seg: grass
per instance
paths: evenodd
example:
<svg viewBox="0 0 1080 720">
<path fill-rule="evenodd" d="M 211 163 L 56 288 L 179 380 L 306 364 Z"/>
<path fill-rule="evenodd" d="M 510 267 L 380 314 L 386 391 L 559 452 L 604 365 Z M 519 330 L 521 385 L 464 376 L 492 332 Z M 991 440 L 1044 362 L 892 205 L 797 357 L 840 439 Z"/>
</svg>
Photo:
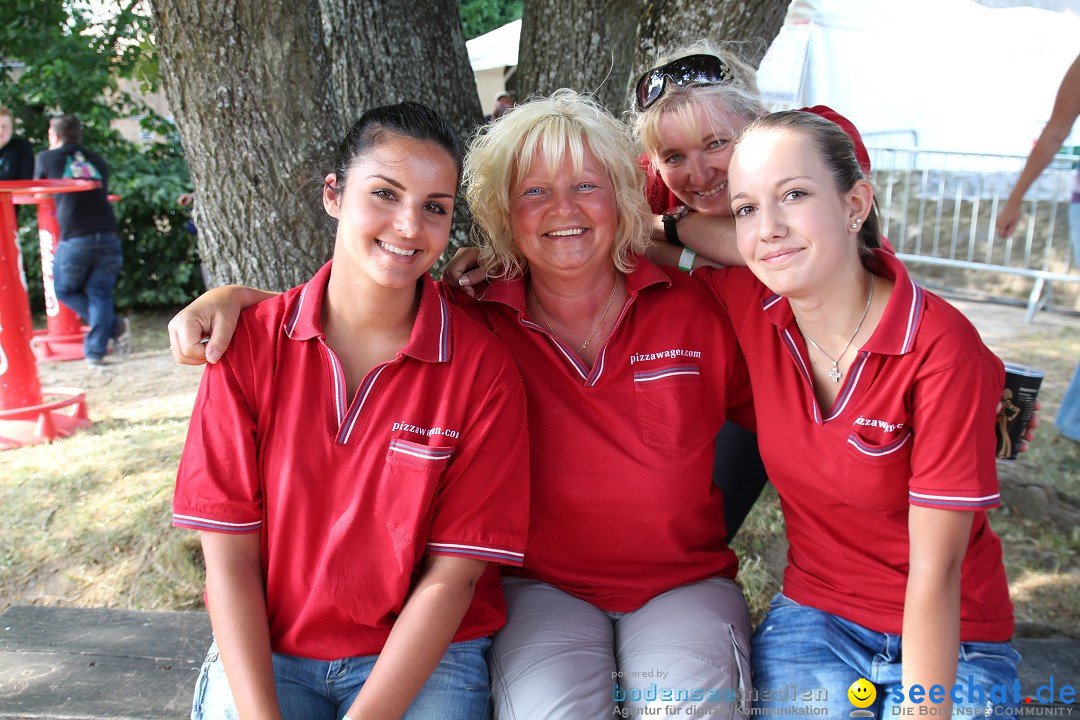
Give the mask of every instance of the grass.
<svg viewBox="0 0 1080 720">
<path fill-rule="evenodd" d="M 42 364 L 42 384 L 85 388 L 94 427 L 61 442 L 17 449 L 0 454 L 0 608 L 17 603 L 148 609 L 193 609 L 202 607 L 203 566 L 196 534 L 169 527 L 172 486 L 201 370 L 175 365 L 168 353 L 164 325 L 170 312 L 134 316 L 135 352 L 124 364 L 97 372 L 80 363 Z M 1078 633 L 1080 618 L 1080 529 L 1062 530 L 1042 518 L 1004 509 L 992 512 L 991 523 L 1002 538 L 1017 618 L 1029 632 Z M 1080 498 L 1080 445 L 1062 438 L 1051 424 L 1068 378 L 1080 354 L 1080 322 L 1061 323 L 1014 336 L 1007 332 L 988 344 L 1003 357 L 1041 368 L 1048 374 L 1040 394 L 1043 424 L 1033 449 L 1011 469 L 1021 476 Z M 779 589 L 786 551 L 782 517 L 775 492 L 769 487 L 748 518 L 734 545 L 741 558 L 740 576 L 755 622 L 761 619 L 772 595 Z"/>
<path fill-rule="evenodd" d="M 39 366 L 44 386 L 76 386 L 85 390 L 93 427 L 61 442 L 25 447 L 2 454 L 4 471 L 0 480 L 0 506 L 4 521 L 0 537 L 0 595 L 4 604 L 27 603 L 154 609 L 183 609 L 201 606 L 202 569 L 197 537 L 169 528 L 172 484 L 200 371 L 173 365 L 161 350 L 168 345 L 163 329 L 167 315 L 161 313 L 133 318 L 136 346 L 128 362 L 96 372 L 77 362 Z"/>
</svg>

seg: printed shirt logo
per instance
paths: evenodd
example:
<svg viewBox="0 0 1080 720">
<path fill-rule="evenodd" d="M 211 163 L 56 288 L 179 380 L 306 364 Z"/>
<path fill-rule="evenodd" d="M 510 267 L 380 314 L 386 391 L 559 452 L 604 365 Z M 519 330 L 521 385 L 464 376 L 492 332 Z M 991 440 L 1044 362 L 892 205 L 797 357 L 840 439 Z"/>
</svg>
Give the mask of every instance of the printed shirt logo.
<svg viewBox="0 0 1080 720">
<path fill-rule="evenodd" d="M 677 348 L 654 353 L 630 354 L 630 365 L 640 362 L 682 357 L 698 359 L 701 358 L 701 351 Z"/>
<path fill-rule="evenodd" d="M 67 163 L 62 177 L 69 178 L 100 180 L 102 177 L 96 166 L 87 160 L 81 151 L 77 151 L 69 159 Z"/>
<path fill-rule="evenodd" d="M 853 425 L 860 426 L 874 427 L 879 428 L 886 432 L 894 432 L 904 428 L 904 423 L 889 423 L 883 420 L 865 418 L 864 416 L 859 416 L 853 423 Z"/>
<path fill-rule="evenodd" d="M 416 434 L 424 437 L 439 436 L 443 436 L 447 438 L 456 439 L 460 437 L 459 431 L 437 427 L 435 428 L 427 428 L 403 422 L 393 422 L 392 431 L 402 431 Z"/>
</svg>

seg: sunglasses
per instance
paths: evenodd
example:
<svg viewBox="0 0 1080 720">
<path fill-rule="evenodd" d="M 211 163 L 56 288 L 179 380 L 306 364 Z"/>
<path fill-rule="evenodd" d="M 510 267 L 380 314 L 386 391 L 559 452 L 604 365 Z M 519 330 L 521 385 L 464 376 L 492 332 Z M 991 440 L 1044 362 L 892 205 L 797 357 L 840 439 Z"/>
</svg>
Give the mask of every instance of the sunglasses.
<svg viewBox="0 0 1080 720">
<path fill-rule="evenodd" d="M 716 84 L 731 81 L 734 77 L 732 70 L 716 56 L 704 54 L 696 54 L 684 57 L 654 68 L 643 74 L 636 84 L 635 101 L 638 112 L 646 110 L 662 96 L 669 80 L 680 86 L 703 85 Z"/>
</svg>

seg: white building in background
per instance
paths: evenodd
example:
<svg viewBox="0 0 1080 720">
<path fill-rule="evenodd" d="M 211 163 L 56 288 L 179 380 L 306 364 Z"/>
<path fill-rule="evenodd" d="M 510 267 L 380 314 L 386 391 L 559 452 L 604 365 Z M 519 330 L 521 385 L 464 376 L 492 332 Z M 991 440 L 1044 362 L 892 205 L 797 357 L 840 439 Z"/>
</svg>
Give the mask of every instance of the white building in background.
<svg viewBox="0 0 1080 720">
<path fill-rule="evenodd" d="M 506 81 L 513 73 L 518 61 L 518 54 L 521 26 L 521 20 L 519 19 L 466 42 L 471 68 L 475 74 L 477 91 L 484 115 L 490 115 L 494 107 L 495 97 L 506 89 Z"/>
<path fill-rule="evenodd" d="M 846 116 L 864 133 L 914 129 L 921 147 L 952 151 L 1026 155 L 1048 119 L 1060 81 L 1080 50 L 1080 17 L 1072 10 L 1073 0 L 1058 0 L 1063 11 L 1021 6 L 993 8 L 968 0 L 793 0 L 784 26 L 760 65 L 758 83 L 773 109 L 827 104 Z"/>
</svg>

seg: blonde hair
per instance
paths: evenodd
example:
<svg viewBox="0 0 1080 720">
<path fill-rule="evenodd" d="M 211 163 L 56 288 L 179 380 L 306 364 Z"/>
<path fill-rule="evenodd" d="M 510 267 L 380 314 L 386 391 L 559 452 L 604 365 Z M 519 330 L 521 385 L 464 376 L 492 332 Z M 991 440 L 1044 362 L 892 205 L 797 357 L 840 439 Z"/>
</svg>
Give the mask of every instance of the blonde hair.
<svg viewBox="0 0 1080 720">
<path fill-rule="evenodd" d="M 467 154 L 464 167 L 465 196 L 474 219 L 472 237 L 481 250 L 479 262 L 491 277 L 513 278 L 525 274 L 527 261 L 512 237 L 509 191 L 530 169 L 535 153 L 540 152 L 545 163 L 552 168 L 559 165 L 568 153 L 576 171 L 584 165 L 585 152 L 591 152 L 606 170 L 613 185 L 617 215 L 616 237 L 611 249 L 612 261 L 621 272 L 633 270 L 635 256 L 642 254 L 648 243 L 649 211 L 644 194 L 644 174 L 634 158 L 628 129 L 592 98 L 567 89 L 560 89 L 548 97 L 532 98 L 504 114 L 495 124 L 479 129 Z"/>
<path fill-rule="evenodd" d="M 5 106 L 0 103 L 0 117 L 6 117 L 10 118 L 14 121 L 14 116 L 12 110 Z"/>
<path fill-rule="evenodd" d="M 632 121 L 635 135 L 654 166 L 656 161 L 656 152 L 662 141 L 659 125 L 661 118 L 668 113 L 674 113 L 679 123 L 690 136 L 699 137 L 703 134 L 693 110 L 703 108 L 713 127 L 725 126 L 719 114 L 725 112 L 740 116 L 747 123 L 767 112 L 757 87 L 754 68 L 739 57 L 729 45 L 717 46 L 707 40 L 702 40 L 659 59 L 654 67 L 658 67 L 674 60 L 691 55 L 702 54 L 718 57 L 735 75 L 731 80 L 720 83 L 705 85 L 681 86 L 671 82 L 666 85 L 663 95 L 647 110 L 633 112 Z M 726 128 L 736 135 L 742 127 Z"/>
</svg>

